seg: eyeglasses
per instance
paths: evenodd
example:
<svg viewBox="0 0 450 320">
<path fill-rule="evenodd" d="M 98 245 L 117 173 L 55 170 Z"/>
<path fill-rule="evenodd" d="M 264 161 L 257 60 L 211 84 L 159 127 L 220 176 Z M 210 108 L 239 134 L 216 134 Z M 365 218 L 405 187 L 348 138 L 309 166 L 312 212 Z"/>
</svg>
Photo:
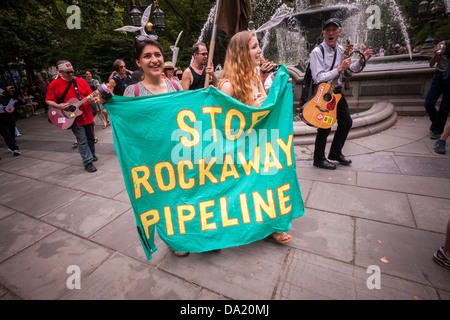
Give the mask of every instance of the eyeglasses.
<svg viewBox="0 0 450 320">
<path fill-rule="evenodd" d="M 139 41 L 143 41 L 147 39 L 155 41 L 157 41 L 158 37 L 157 36 L 152 34 L 148 35 L 147 34 L 145 35 L 139 35 L 134 38 Z"/>
</svg>

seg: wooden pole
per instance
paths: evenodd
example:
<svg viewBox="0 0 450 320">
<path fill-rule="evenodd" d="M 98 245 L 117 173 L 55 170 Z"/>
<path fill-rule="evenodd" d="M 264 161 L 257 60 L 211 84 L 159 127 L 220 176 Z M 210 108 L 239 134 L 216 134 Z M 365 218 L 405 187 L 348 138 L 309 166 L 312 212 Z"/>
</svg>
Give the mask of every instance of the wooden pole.
<svg viewBox="0 0 450 320">
<path fill-rule="evenodd" d="M 216 36 L 217 32 L 217 22 L 216 24 L 218 9 L 220 0 L 216 0 L 216 6 L 215 10 L 214 23 L 211 38 L 209 51 L 208 58 L 207 67 L 212 65 L 214 53 Z M 206 74 L 205 84 L 204 88 L 206 88 L 209 86 L 210 76 L 209 74 Z"/>
</svg>

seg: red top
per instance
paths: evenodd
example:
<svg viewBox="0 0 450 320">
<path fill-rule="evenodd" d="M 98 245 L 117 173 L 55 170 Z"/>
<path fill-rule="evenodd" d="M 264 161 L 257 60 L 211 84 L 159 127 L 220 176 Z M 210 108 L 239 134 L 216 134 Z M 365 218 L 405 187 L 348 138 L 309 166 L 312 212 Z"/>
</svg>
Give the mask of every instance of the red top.
<svg viewBox="0 0 450 320">
<path fill-rule="evenodd" d="M 66 89 L 69 82 L 64 80 L 60 76 L 58 78 L 52 81 L 49 85 L 46 97 L 46 100 L 51 101 L 58 103 L 59 98 L 61 97 Z M 92 110 L 88 101 L 87 101 L 79 108 L 83 113 L 75 119 L 74 125 L 85 125 L 93 123 L 94 121 Z M 85 80 L 81 78 L 75 77 L 78 88 L 79 94 L 82 99 L 92 93 L 91 89 Z M 64 100 L 64 104 L 73 98 L 78 99 L 73 85 L 72 84 Z"/>
</svg>

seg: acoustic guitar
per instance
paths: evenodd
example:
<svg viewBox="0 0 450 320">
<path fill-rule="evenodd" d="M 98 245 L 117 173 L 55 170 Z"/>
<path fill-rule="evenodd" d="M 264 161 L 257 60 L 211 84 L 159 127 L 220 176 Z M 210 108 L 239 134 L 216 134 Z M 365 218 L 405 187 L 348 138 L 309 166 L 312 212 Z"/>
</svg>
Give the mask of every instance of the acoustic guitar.
<svg viewBox="0 0 450 320">
<path fill-rule="evenodd" d="M 70 105 L 66 109 L 68 111 L 57 108 L 51 108 L 48 112 L 49 119 L 57 128 L 62 129 L 69 129 L 73 124 L 76 118 L 83 113 L 79 108 L 89 99 L 91 98 L 100 97 L 107 101 L 112 95 L 108 89 L 104 84 L 99 84 L 96 91 L 81 100 L 74 98 L 72 98 L 66 102 Z"/>
<path fill-rule="evenodd" d="M 306 103 L 302 108 L 301 119 L 307 124 L 318 128 L 327 129 L 332 127 L 336 121 L 337 112 L 336 107 L 342 96 L 341 94 L 335 94 L 334 90 L 340 75 L 340 72 L 333 80 L 331 84 L 326 83 L 322 83 L 318 85 L 316 92 L 311 100 Z M 347 42 L 343 60 L 349 57 L 350 52 L 353 50 L 353 45 L 348 44 Z"/>
</svg>

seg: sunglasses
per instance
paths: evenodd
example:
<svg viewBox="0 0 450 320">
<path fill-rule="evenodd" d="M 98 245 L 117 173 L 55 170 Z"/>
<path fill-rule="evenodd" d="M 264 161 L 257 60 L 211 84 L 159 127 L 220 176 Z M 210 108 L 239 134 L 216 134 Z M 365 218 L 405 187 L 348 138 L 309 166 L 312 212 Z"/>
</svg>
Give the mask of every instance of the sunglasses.
<svg viewBox="0 0 450 320">
<path fill-rule="evenodd" d="M 74 74 L 74 71 L 62 71 L 66 74 Z"/>
<path fill-rule="evenodd" d="M 148 35 L 139 35 L 134 38 L 139 41 L 143 41 L 147 39 L 155 41 L 157 41 L 158 37 L 152 34 Z"/>
<path fill-rule="evenodd" d="M 207 56 L 209 54 L 206 52 L 202 53 L 198 53 L 198 54 L 203 56 Z"/>
</svg>

